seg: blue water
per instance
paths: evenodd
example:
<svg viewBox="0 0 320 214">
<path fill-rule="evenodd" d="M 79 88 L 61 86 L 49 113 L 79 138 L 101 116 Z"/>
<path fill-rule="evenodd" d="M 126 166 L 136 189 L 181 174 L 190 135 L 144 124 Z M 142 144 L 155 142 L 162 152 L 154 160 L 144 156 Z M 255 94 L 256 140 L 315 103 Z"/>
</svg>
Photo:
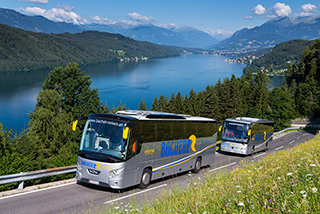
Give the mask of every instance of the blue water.
<svg viewBox="0 0 320 214">
<path fill-rule="evenodd" d="M 137 109 L 142 98 L 146 103 L 149 109 L 156 95 L 158 97 L 162 94 L 169 99 L 173 92 L 175 94 L 180 91 L 183 97 L 192 89 L 197 92 L 205 89 L 207 85 L 215 84 L 219 79 L 230 78 L 233 73 L 237 77 L 242 76 L 242 71 L 245 65 L 225 62 L 226 57 L 213 55 L 184 55 L 177 57 L 147 60 L 149 61 L 123 63 L 106 63 L 81 67 L 86 74 L 91 76 L 92 84 L 92 88 L 97 88 L 102 102 L 108 105 L 110 110 L 113 106 L 118 106 L 121 102 L 131 109 Z M 14 129 L 17 133 L 28 127 L 29 118 L 27 114 L 33 110 L 36 103 L 36 98 L 49 71 L 25 72 L 20 72 L 0 74 L 0 122 L 5 128 Z"/>
</svg>

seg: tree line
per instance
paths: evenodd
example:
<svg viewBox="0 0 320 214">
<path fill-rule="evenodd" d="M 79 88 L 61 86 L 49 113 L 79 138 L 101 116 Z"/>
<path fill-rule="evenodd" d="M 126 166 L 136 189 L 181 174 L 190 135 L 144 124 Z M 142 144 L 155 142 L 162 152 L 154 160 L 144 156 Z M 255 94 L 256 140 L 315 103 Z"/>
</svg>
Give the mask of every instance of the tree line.
<svg viewBox="0 0 320 214">
<path fill-rule="evenodd" d="M 121 104 L 110 109 L 100 101 L 98 90 L 90 88 L 91 82 L 89 76 L 85 76 L 84 72 L 80 70 L 77 63 L 72 62 L 65 67 L 58 67 L 52 70 L 37 97 L 37 103 L 33 112 L 29 114 L 30 119 L 29 128 L 16 137 L 12 130 L 5 129 L 0 122 L 0 175 L 11 174 L 76 164 L 78 148 L 81 136 L 81 129 L 85 123 L 80 121 L 79 128 L 74 133 L 71 129 L 72 122 L 75 118 L 88 115 L 92 113 L 107 113 L 127 109 L 126 104 Z M 275 130 L 279 130 L 289 126 L 291 119 L 298 117 L 320 117 L 320 43 L 318 39 L 313 46 L 309 46 L 304 50 L 301 61 L 293 66 L 289 66 L 286 79 L 280 87 L 271 88 L 270 81 L 267 75 L 261 72 L 253 76 L 250 72 L 237 78 L 233 75 L 229 78 L 219 81 L 214 85 L 209 85 L 203 90 L 197 93 L 193 90 L 183 97 L 180 92 L 168 98 L 162 95 L 155 97 L 150 110 L 207 117 L 215 119 L 221 124 L 227 118 L 232 118 L 243 116 L 263 118 L 275 121 Z M 55 176 L 42 179 L 27 181 L 26 185 L 57 179 Z M 14 188 L 18 184 L 9 184 L 0 186 L 0 190 Z M 139 108 L 141 110 L 147 110 L 146 104 L 142 99 Z M 69 175 L 60 175 L 61 179 Z"/>
</svg>

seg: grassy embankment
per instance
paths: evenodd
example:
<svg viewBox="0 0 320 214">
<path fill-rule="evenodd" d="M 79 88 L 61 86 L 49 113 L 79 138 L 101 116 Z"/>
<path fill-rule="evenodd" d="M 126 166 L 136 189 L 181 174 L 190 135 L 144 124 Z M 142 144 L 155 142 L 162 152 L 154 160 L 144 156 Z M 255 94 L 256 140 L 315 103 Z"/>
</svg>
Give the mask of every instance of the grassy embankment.
<svg viewBox="0 0 320 214">
<path fill-rule="evenodd" d="M 320 213 L 320 135 L 317 135 L 314 139 L 291 149 L 275 152 L 257 162 L 242 162 L 240 166 L 233 171 L 222 173 L 221 172 L 209 173 L 201 181 L 196 179 L 192 181 L 186 191 L 180 190 L 172 190 L 170 194 L 167 192 L 153 204 L 142 207 L 134 205 L 135 202 L 123 209 L 114 205 L 106 209 L 105 213 L 180 213 L 287 213 Z"/>
</svg>

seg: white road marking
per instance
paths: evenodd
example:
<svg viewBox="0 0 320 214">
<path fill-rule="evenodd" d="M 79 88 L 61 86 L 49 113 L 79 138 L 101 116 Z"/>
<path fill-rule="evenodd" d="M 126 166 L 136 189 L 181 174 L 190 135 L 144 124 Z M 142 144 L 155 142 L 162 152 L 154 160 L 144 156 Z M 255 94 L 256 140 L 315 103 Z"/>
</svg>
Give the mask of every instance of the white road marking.
<svg viewBox="0 0 320 214">
<path fill-rule="evenodd" d="M 0 200 L 10 198 L 17 197 L 23 195 L 34 193 L 38 192 L 52 189 L 62 187 L 73 184 L 76 184 L 76 182 L 71 182 L 73 183 L 69 183 L 56 186 L 49 187 L 41 189 L 38 189 L 33 191 L 20 193 L 12 195 L 0 197 Z"/>
<path fill-rule="evenodd" d="M 165 184 L 151 188 L 135 193 L 128 195 L 115 199 L 105 202 L 104 203 L 104 204 L 108 204 L 116 201 L 122 200 L 126 198 L 127 198 L 140 194 L 153 190 L 167 186 L 167 184 Z"/>
<path fill-rule="evenodd" d="M 210 170 L 208 171 L 210 172 L 218 170 L 224 168 L 231 166 L 236 164 L 236 162 L 232 162 L 234 163 L 231 163 L 227 165 L 223 166 Z"/>
<path fill-rule="evenodd" d="M 277 148 L 274 150 L 279 150 L 283 148 L 285 146 L 282 146 Z"/>
<path fill-rule="evenodd" d="M 255 158 L 262 156 L 267 154 L 266 153 L 262 153 L 262 154 L 257 155 L 252 158 Z"/>
<path fill-rule="evenodd" d="M 297 141 L 300 137 L 299 135 L 297 138 Z"/>
<path fill-rule="evenodd" d="M 294 140 L 288 143 L 290 144 L 290 145 L 296 141 Z"/>
</svg>

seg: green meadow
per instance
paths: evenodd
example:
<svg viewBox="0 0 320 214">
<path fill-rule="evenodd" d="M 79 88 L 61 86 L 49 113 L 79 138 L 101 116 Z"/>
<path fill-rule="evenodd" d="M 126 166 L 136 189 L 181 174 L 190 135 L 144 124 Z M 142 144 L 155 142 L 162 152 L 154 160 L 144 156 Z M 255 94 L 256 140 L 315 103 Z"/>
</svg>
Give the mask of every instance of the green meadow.
<svg viewBox="0 0 320 214">
<path fill-rule="evenodd" d="M 105 208 L 103 213 L 199 213 L 203 214 L 208 213 L 320 213 L 320 135 L 318 134 L 314 139 L 290 149 L 274 152 L 264 158 L 254 162 L 242 161 L 240 165 L 232 171 L 206 173 L 205 177 L 198 179 L 191 179 L 186 189 L 176 189 L 165 192 L 153 203 L 143 206 L 139 206 L 133 199 L 130 204 L 124 206 L 121 204 L 112 204 L 112 206 Z"/>
</svg>

